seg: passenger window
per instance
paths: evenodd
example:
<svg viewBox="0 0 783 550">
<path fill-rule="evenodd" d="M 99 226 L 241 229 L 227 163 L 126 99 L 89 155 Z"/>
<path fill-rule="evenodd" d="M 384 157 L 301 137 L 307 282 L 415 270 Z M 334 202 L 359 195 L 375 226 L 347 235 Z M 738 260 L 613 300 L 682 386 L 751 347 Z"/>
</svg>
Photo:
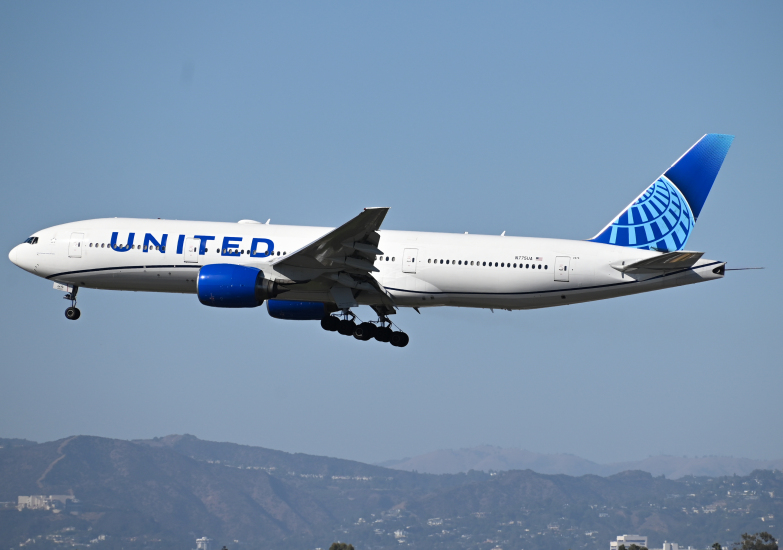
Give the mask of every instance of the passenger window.
<svg viewBox="0 0 783 550">
<path fill-rule="evenodd" d="M 389 261 L 389 256 L 388 258 L 387 256 L 385 261 L 389 262 L 387 261 Z"/>
<path fill-rule="evenodd" d="M 446 264 L 448 265 L 449 264 L 449 260 L 446 260 Z"/>
<path fill-rule="evenodd" d="M 514 262 L 513 267 L 516 268 L 517 266 L 516 262 L 515 264 Z"/>
<path fill-rule="evenodd" d="M 486 266 L 486 262 L 483 262 L 483 266 Z"/>
<path fill-rule="evenodd" d="M 440 263 L 441 264 L 443 264 L 443 260 L 441 258 Z"/>
<path fill-rule="evenodd" d="M 431 263 L 432 260 L 430 259 L 428 259 L 428 263 Z"/>
<path fill-rule="evenodd" d="M 395 257 L 392 257 L 391 261 L 394 262 L 395 261 Z"/>
<path fill-rule="evenodd" d="M 529 269 L 530 265 L 529 267 L 529 264 L 526 264 L 526 269 Z"/>
<path fill-rule="evenodd" d="M 501 267 L 505 267 L 505 264 L 503 263 L 501 263 Z"/>
<path fill-rule="evenodd" d="M 548 269 L 548 265 L 545 265 L 544 268 L 545 270 Z"/>
<path fill-rule="evenodd" d="M 538 269 L 540 270 L 542 266 L 540 265 L 542 264 L 538 264 Z"/>
<path fill-rule="evenodd" d="M 498 265 L 498 264 L 496 261 L 494 265 L 496 268 Z"/>
</svg>

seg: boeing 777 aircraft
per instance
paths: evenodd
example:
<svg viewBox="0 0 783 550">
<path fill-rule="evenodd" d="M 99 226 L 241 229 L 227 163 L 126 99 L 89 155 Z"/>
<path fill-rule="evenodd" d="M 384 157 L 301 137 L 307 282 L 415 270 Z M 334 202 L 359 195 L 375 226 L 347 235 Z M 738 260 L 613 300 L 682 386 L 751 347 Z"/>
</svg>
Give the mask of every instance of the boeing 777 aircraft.
<svg viewBox="0 0 783 550">
<path fill-rule="evenodd" d="M 408 344 L 408 335 L 393 328 L 389 316 L 401 307 L 417 308 L 447 306 L 516 310 L 551 307 L 623 296 L 722 278 L 725 272 L 725 262 L 702 259 L 703 253 L 684 249 L 734 137 L 729 135 L 706 134 L 591 240 L 574 240 L 380 230 L 389 208 L 369 208 L 339 227 L 279 226 L 244 220 L 233 223 L 111 218 L 75 222 L 42 229 L 11 250 L 8 258 L 22 269 L 52 281 L 71 303 L 64 315 L 74 321 L 81 315 L 75 304 L 79 288 L 196 294 L 202 304 L 214 307 L 235 308 L 258 307 L 266 301 L 269 314 L 277 319 L 320 320 L 322 328 L 362 340 L 375 339 L 401 348 Z M 370 305 L 378 317 L 377 321 L 357 324 L 351 307 Z"/>
</svg>

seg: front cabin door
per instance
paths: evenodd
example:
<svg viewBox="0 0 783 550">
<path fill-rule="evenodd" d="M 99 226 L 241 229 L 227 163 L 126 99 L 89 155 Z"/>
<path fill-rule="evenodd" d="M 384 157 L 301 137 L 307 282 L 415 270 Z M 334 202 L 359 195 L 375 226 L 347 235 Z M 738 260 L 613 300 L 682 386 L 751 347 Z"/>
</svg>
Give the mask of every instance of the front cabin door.
<svg viewBox="0 0 783 550">
<path fill-rule="evenodd" d="M 82 257 L 82 245 L 84 238 L 84 233 L 72 233 L 69 244 L 69 257 L 74 258 L 78 258 Z"/>
</svg>

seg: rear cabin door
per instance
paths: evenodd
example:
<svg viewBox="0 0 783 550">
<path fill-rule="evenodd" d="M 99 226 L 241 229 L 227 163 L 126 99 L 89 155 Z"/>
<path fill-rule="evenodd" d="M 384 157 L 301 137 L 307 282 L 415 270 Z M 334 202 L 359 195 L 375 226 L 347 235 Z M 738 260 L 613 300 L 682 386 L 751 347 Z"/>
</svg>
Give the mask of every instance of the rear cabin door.
<svg viewBox="0 0 783 550">
<path fill-rule="evenodd" d="M 562 256 L 557 256 L 555 263 L 554 280 L 556 281 L 569 282 L 570 261 L 570 257 Z"/>
<path fill-rule="evenodd" d="M 72 233 L 69 244 L 69 257 L 74 258 L 78 258 L 82 257 L 82 246 L 84 238 L 84 233 Z"/>
<path fill-rule="evenodd" d="M 416 273 L 416 269 L 418 254 L 418 249 L 404 249 L 403 258 L 403 267 L 402 269 L 403 273 Z"/>
<path fill-rule="evenodd" d="M 197 263 L 199 259 L 200 239 L 192 238 L 186 238 L 184 245 L 184 261 L 190 263 Z"/>
</svg>

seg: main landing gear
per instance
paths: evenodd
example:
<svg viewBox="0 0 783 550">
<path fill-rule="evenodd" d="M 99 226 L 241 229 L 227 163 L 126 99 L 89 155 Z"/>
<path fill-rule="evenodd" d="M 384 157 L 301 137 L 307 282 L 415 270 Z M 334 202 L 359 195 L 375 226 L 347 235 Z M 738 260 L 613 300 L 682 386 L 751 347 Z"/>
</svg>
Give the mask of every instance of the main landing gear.
<svg viewBox="0 0 783 550">
<path fill-rule="evenodd" d="M 78 291 L 78 287 L 74 286 L 72 291 L 64 296 L 64 299 L 71 301 L 71 306 L 65 310 L 65 317 L 69 320 L 75 320 L 79 319 L 80 315 L 80 310 L 76 307 L 76 296 Z"/>
<path fill-rule="evenodd" d="M 391 327 L 392 323 L 385 315 L 380 315 L 378 321 L 374 323 L 368 322 L 356 323 L 356 316 L 349 310 L 344 310 L 341 314 L 342 318 L 334 315 L 330 315 L 321 319 L 321 327 L 325 330 L 338 333 L 347 336 L 352 336 L 356 339 L 362 341 L 367 341 L 373 338 L 380 342 L 388 342 L 397 347 L 405 347 L 409 341 L 409 337 L 405 332 L 399 331 L 393 331 Z"/>
</svg>

